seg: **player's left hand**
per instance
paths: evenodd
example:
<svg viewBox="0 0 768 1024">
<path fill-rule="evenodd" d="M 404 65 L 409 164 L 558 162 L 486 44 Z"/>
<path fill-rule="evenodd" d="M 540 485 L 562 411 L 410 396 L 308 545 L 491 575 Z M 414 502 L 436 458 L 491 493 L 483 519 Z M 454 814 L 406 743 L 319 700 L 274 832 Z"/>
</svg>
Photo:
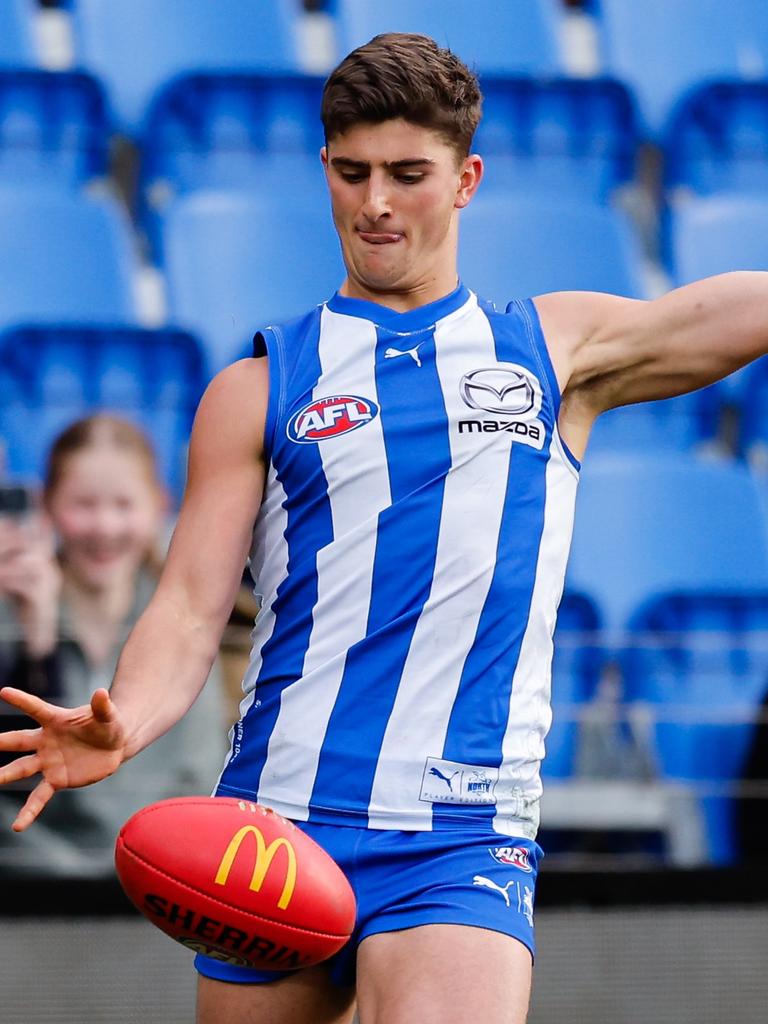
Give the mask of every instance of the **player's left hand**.
<svg viewBox="0 0 768 1024">
<path fill-rule="evenodd" d="M 39 728 L 14 730 L 0 734 L 0 751 L 28 752 L 0 769 L 0 786 L 41 774 L 42 779 L 31 793 L 12 826 L 14 831 L 22 832 L 32 824 L 56 792 L 61 789 L 82 787 L 101 780 L 114 773 L 126 757 L 126 736 L 121 714 L 105 688 L 94 691 L 90 704 L 74 708 L 62 708 L 17 689 L 6 687 L 0 690 L 0 697 L 39 723 Z"/>
</svg>

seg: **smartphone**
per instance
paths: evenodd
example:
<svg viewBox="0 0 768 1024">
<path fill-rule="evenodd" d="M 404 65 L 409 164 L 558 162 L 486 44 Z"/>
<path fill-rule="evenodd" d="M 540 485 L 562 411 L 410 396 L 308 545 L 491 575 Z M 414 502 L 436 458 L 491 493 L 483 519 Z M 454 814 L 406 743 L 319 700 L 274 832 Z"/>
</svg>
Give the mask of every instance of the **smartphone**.
<svg viewBox="0 0 768 1024">
<path fill-rule="evenodd" d="M 0 485 L 0 516 L 16 519 L 23 519 L 33 510 L 33 497 L 31 491 L 24 486 L 12 485 Z"/>
</svg>

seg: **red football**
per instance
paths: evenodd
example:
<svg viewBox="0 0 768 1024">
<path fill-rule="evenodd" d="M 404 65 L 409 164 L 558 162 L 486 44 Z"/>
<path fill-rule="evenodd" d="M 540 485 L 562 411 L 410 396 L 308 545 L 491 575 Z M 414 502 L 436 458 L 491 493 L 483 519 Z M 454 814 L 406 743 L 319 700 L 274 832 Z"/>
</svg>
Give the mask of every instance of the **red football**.
<svg viewBox="0 0 768 1024">
<path fill-rule="evenodd" d="M 117 838 L 115 859 L 118 876 L 129 898 L 153 924 L 192 950 L 234 964 L 278 971 L 318 964 L 340 949 L 351 935 L 356 915 L 355 897 L 345 876 L 330 856 L 305 833 L 273 811 L 258 804 L 232 798 L 187 797 L 165 800 L 145 807 L 127 821 Z"/>
</svg>

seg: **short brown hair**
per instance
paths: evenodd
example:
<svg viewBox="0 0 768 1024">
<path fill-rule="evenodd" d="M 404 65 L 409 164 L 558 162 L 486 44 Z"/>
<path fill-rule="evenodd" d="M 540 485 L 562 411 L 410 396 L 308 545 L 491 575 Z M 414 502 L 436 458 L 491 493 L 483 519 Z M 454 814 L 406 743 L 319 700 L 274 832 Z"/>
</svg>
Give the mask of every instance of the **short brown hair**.
<svg viewBox="0 0 768 1024">
<path fill-rule="evenodd" d="M 336 67 L 325 83 L 321 107 L 321 117 L 327 142 L 360 123 L 377 123 L 398 118 L 435 130 L 455 149 L 460 159 L 468 155 L 473 137 L 481 116 L 482 97 L 476 76 L 450 49 L 443 49 L 430 37 L 416 34 L 388 33 L 379 35 L 353 51 Z"/>
</svg>

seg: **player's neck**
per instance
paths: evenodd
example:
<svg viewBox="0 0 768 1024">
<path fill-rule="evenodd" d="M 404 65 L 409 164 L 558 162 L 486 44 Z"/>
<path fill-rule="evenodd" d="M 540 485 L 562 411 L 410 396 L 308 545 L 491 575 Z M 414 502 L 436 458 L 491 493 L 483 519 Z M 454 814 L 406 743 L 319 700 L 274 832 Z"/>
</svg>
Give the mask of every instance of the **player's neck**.
<svg viewBox="0 0 768 1024">
<path fill-rule="evenodd" d="M 438 280 L 421 282 L 410 288 L 386 290 L 374 289 L 348 276 L 338 291 L 343 297 L 359 299 L 379 304 L 397 312 L 405 313 L 444 298 L 457 288 L 458 278 L 455 272 L 450 275 L 445 275 Z"/>
</svg>

